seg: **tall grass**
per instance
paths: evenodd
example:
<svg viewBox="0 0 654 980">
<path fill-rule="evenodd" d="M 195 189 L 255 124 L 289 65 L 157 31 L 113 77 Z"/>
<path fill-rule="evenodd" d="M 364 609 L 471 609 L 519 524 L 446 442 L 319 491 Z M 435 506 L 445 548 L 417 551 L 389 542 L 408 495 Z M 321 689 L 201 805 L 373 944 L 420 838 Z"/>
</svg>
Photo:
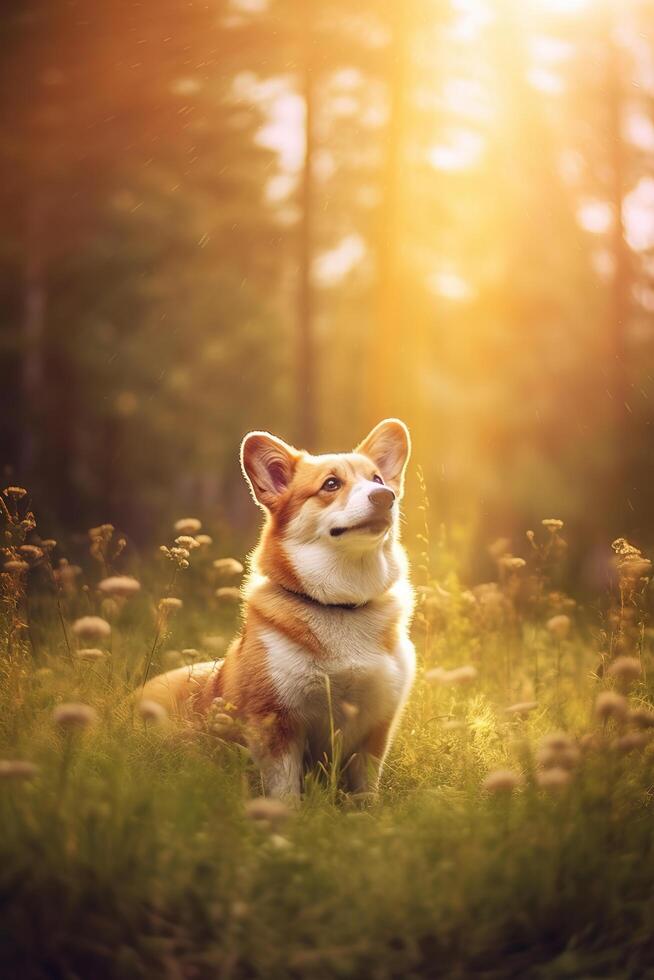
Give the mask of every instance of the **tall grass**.
<svg viewBox="0 0 654 980">
<path fill-rule="evenodd" d="M 5 495 L 0 690 L 0 961 L 4 976 L 34 978 L 522 977 L 643 977 L 654 969 L 654 824 L 651 803 L 654 750 L 650 742 L 652 639 L 648 626 L 650 564 L 626 542 L 616 543 L 615 589 L 599 616 L 578 608 L 556 583 L 565 548 L 561 527 L 547 524 L 527 540 L 522 560 L 496 542 L 497 580 L 468 592 L 459 582 L 443 536 L 431 541 L 428 522 L 418 544 L 420 593 L 414 633 L 422 666 L 376 800 L 362 805 L 343 794 L 327 759 L 310 780 L 298 811 L 247 806 L 260 792 L 259 778 L 246 753 L 220 737 L 226 721 L 197 732 L 162 720 L 125 699 L 145 675 L 181 662 L 216 656 L 239 620 L 231 591 L 239 565 L 226 563 L 213 543 L 171 545 L 160 561 L 141 561 L 138 590 L 106 587 L 107 578 L 136 569 L 136 559 L 109 528 L 91 530 L 89 562 L 82 573 L 61 562 L 61 549 L 42 541 L 21 496 Z M 85 632 L 78 621 L 91 615 L 110 623 L 109 636 Z"/>
</svg>

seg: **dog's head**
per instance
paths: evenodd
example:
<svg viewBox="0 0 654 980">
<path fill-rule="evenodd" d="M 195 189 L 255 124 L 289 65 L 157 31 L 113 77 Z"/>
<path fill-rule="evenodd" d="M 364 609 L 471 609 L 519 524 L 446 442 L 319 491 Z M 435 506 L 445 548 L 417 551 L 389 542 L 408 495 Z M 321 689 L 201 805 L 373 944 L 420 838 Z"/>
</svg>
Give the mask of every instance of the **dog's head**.
<svg viewBox="0 0 654 980">
<path fill-rule="evenodd" d="M 268 544 L 280 546 L 284 556 L 290 559 L 295 574 L 302 584 L 321 561 L 325 571 L 339 567 L 347 560 L 355 561 L 380 551 L 393 540 L 397 526 L 405 472 L 410 450 L 409 433 L 404 423 L 396 419 L 388 419 L 378 424 L 352 453 L 315 455 L 298 450 L 267 432 L 251 432 L 242 441 L 241 456 L 243 471 L 255 500 L 269 516 L 267 531 Z"/>
</svg>

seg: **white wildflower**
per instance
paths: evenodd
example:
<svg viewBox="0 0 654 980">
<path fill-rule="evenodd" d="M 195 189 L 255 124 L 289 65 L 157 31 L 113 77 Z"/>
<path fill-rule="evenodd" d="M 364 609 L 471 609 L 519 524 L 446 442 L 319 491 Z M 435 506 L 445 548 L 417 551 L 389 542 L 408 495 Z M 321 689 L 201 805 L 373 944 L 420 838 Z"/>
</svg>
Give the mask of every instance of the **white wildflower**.
<svg viewBox="0 0 654 980">
<path fill-rule="evenodd" d="M 492 772 L 486 777 L 483 783 L 483 789 L 492 794 L 505 794 L 510 793 L 523 784 L 523 779 L 521 775 L 511 770 L 501 769 Z"/>
<path fill-rule="evenodd" d="M 0 760 L 0 779 L 6 780 L 23 781 L 27 781 L 33 779 L 38 773 L 38 767 L 34 764 L 28 761 L 22 760 Z"/>
<path fill-rule="evenodd" d="M 220 587 L 215 590 L 215 596 L 220 599 L 240 600 L 241 596 L 240 588 L 234 587 Z"/>
<path fill-rule="evenodd" d="M 78 660 L 92 662 L 96 662 L 105 658 L 106 656 L 106 652 L 97 648 L 84 648 L 77 650 L 76 655 Z"/>
<path fill-rule="evenodd" d="M 162 705 L 155 701 L 150 699 L 142 699 L 139 703 L 138 710 L 141 717 L 145 722 L 160 723 L 166 720 L 168 716 L 166 710 Z"/>
<path fill-rule="evenodd" d="M 72 630 L 73 634 L 78 637 L 84 639 L 107 639 L 111 634 L 111 625 L 104 619 L 97 616 L 85 616 L 77 620 L 73 623 Z"/>
<path fill-rule="evenodd" d="M 607 690 L 599 693 L 596 699 L 595 706 L 595 713 L 600 720 L 605 722 L 611 719 L 619 722 L 624 720 L 627 714 L 628 708 L 628 704 L 625 698 L 620 694 L 613 691 Z"/>
<path fill-rule="evenodd" d="M 571 626 L 571 621 L 570 617 L 564 614 L 559 614 L 548 619 L 546 626 L 551 635 L 560 640 L 565 639 L 569 634 Z"/>
<path fill-rule="evenodd" d="M 79 703 L 62 703 L 54 708 L 52 716 L 54 723 L 64 730 L 85 729 L 96 723 L 98 717 L 95 709 L 90 705 Z"/>
<path fill-rule="evenodd" d="M 223 576 L 227 577 L 236 576 L 242 574 L 244 570 L 242 563 L 233 558 L 221 558 L 213 561 L 213 568 Z"/>
<path fill-rule="evenodd" d="M 99 590 L 106 595 L 127 598 L 137 594 L 141 588 L 140 582 L 135 578 L 128 576 L 112 576 L 102 580 L 98 586 Z"/>
<path fill-rule="evenodd" d="M 536 774 L 536 782 L 539 787 L 548 791 L 555 792 L 560 791 L 566 787 L 570 782 L 571 778 L 570 772 L 563 768 L 552 767 L 544 770 Z"/>
<path fill-rule="evenodd" d="M 174 525 L 174 530 L 180 535 L 194 535 L 201 530 L 202 525 L 200 520 L 191 517 L 179 519 Z"/>
</svg>

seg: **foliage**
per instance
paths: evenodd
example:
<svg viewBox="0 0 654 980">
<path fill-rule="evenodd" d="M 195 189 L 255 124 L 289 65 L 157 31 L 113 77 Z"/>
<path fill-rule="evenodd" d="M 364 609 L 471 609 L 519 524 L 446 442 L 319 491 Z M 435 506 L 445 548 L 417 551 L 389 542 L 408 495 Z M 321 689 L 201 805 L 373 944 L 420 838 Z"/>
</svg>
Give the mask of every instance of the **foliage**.
<svg viewBox="0 0 654 980">
<path fill-rule="evenodd" d="M 2 898 L 0 960 L 7 975 L 121 977 L 174 976 L 289 977 L 513 977 L 644 976 L 652 966 L 652 712 L 651 562 L 625 539 L 615 541 L 614 587 L 600 611 L 579 607 L 557 587 L 567 552 L 561 521 L 549 518 L 527 538 L 525 559 L 506 553 L 506 541 L 492 546 L 497 578 L 471 592 L 462 587 L 446 539 L 432 540 L 428 507 L 415 556 L 420 588 L 415 633 L 420 659 L 419 675 L 386 769 L 379 800 L 359 802 L 339 793 L 316 772 L 297 811 L 255 804 L 260 783 L 247 754 L 226 740 L 224 709 L 205 729 L 193 730 L 157 714 L 134 696 L 150 656 L 155 670 L 218 655 L 238 623 L 230 587 L 243 568 L 205 534 L 196 518 L 180 520 L 157 562 L 143 562 L 135 580 L 136 556 L 109 524 L 90 529 L 84 569 L 66 564 L 58 543 L 41 538 L 21 487 L 4 492 L 0 713 L 0 891 Z"/>
</svg>

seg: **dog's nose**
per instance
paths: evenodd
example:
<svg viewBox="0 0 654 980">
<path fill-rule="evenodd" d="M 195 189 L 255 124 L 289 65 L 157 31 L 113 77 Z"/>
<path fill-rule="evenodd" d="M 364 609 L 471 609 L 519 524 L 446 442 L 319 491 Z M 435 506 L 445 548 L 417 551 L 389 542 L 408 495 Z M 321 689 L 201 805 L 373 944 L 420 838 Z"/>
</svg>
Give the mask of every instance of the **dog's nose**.
<svg viewBox="0 0 654 980">
<path fill-rule="evenodd" d="M 375 508 L 380 511 L 389 510 L 392 506 L 395 500 L 395 495 L 393 491 L 386 487 L 379 487 L 369 493 L 369 499 Z"/>
</svg>

